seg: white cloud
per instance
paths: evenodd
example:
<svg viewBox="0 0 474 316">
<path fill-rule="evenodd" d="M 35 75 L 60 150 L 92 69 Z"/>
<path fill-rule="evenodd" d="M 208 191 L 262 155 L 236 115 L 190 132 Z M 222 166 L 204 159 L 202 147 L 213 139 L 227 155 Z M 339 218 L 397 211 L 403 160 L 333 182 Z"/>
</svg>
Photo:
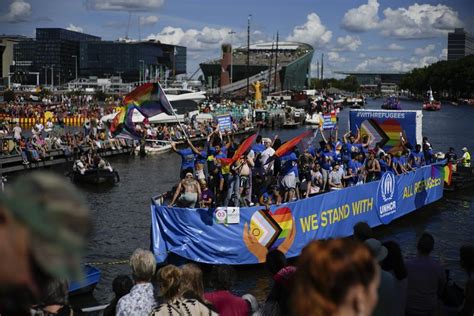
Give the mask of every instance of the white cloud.
<svg viewBox="0 0 474 316">
<path fill-rule="evenodd" d="M 164 4 L 164 0 L 86 0 L 85 4 L 87 9 L 92 10 L 115 11 L 144 11 L 155 10 L 159 8 Z"/>
<path fill-rule="evenodd" d="M 151 16 L 141 17 L 139 18 L 139 22 L 141 26 L 152 26 L 156 24 L 158 22 L 159 18 L 157 16 L 153 16 L 153 15 Z"/>
<path fill-rule="evenodd" d="M 433 56 L 413 57 L 408 60 L 397 59 L 390 57 L 385 57 L 380 56 L 368 59 L 367 59 L 358 64 L 355 68 L 356 71 L 388 71 L 402 71 L 404 72 L 412 70 L 414 68 L 418 68 L 427 66 L 439 60 L 437 57 Z"/>
<path fill-rule="evenodd" d="M 419 4 L 415 3 L 407 8 L 402 8 L 394 9 L 388 8 L 383 11 L 385 17 L 380 23 L 382 35 L 405 39 L 420 38 L 429 38 L 444 35 L 448 32 L 456 27 L 462 26 L 462 23 L 458 16 L 458 12 L 454 11 L 452 8 L 445 5 L 439 4 L 435 6 L 428 4 Z"/>
<path fill-rule="evenodd" d="M 338 50 L 340 50 L 345 51 L 343 50 L 354 51 L 358 49 L 358 48 L 362 43 L 359 37 L 357 36 L 346 35 L 346 36 L 337 38 Z"/>
<path fill-rule="evenodd" d="M 434 51 L 435 47 L 435 45 L 434 44 L 430 44 L 425 47 L 417 48 L 414 51 L 415 55 L 422 56 L 426 56 L 430 54 Z"/>
<path fill-rule="evenodd" d="M 83 33 L 84 31 L 82 27 L 76 26 L 74 24 L 70 23 L 68 27 L 66 27 L 66 29 L 72 31 L 79 32 Z"/>
<path fill-rule="evenodd" d="M 332 32 L 328 30 L 321 22 L 319 16 L 315 13 L 311 13 L 307 16 L 307 20 L 305 24 L 297 26 L 293 29 L 292 34 L 287 37 L 288 42 L 289 41 L 303 42 L 319 47 L 323 46 L 331 40 L 332 36 Z"/>
<path fill-rule="evenodd" d="M 400 51 L 405 49 L 404 47 L 395 43 L 392 43 L 388 45 L 387 49 L 390 50 L 396 51 Z"/>
<path fill-rule="evenodd" d="M 32 12 L 30 3 L 27 2 L 23 0 L 15 0 L 10 4 L 8 13 L 2 16 L 0 16 L 0 22 L 16 23 L 28 21 L 29 17 L 30 17 Z"/>
<path fill-rule="evenodd" d="M 377 28 L 379 22 L 378 13 L 379 3 L 375 0 L 368 0 L 368 3 L 360 6 L 356 8 L 353 8 L 346 12 L 342 20 L 342 27 L 348 31 L 357 32 L 361 32 Z"/>
<path fill-rule="evenodd" d="M 331 62 L 339 63 L 343 63 L 347 61 L 347 59 L 341 56 L 340 56 L 338 52 L 329 52 L 327 53 L 328 57 L 328 60 Z"/>
<path fill-rule="evenodd" d="M 361 53 L 357 56 L 360 58 L 365 58 L 367 55 L 365 53 Z"/>
<path fill-rule="evenodd" d="M 440 54 L 439 57 L 440 60 L 447 60 L 447 55 L 448 51 L 447 48 L 445 48 L 443 49 L 442 50 Z"/>
<path fill-rule="evenodd" d="M 169 26 L 163 28 L 161 32 L 156 34 L 152 34 L 147 37 L 147 40 L 158 40 L 163 43 L 169 44 L 186 46 L 190 50 L 202 50 L 219 48 L 223 42 L 230 42 L 230 37 L 229 33 L 232 29 L 228 28 L 223 28 L 219 29 L 215 28 L 205 27 L 201 30 L 192 29 L 184 30 L 181 28 L 177 28 Z M 235 36 L 239 34 L 234 34 L 234 43 L 235 41 Z"/>
<path fill-rule="evenodd" d="M 458 12 L 446 5 L 440 4 L 436 5 L 415 3 L 406 8 L 402 7 L 394 9 L 388 8 L 383 11 L 383 18 L 379 18 L 378 14 L 379 4 L 377 0 L 368 0 L 368 3 L 351 9 L 346 12 L 342 20 L 342 27 L 348 31 L 357 32 L 379 29 L 383 35 L 402 39 L 425 38 L 429 38 L 446 35 L 450 31 L 455 28 L 464 25 L 458 16 Z"/>
</svg>

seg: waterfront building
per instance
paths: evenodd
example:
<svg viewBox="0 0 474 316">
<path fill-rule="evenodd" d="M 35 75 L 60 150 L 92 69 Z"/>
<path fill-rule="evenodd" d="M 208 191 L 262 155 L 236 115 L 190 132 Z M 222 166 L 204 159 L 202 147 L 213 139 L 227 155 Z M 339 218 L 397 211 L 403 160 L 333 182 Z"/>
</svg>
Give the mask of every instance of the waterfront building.
<svg viewBox="0 0 474 316">
<path fill-rule="evenodd" d="M 222 68 L 222 58 L 217 58 L 205 63 L 201 63 L 200 67 L 204 75 L 208 87 L 216 88 L 221 86 L 221 76 L 223 71 L 227 72 L 230 77 L 230 85 L 223 84 L 222 90 L 228 88 L 223 86 L 232 86 L 234 90 L 243 89 L 247 84 L 247 77 L 250 77 L 249 84 L 258 80 L 264 83 L 268 90 L 268 85 L 271 91 L 288 90 L 302 90 L 307 88 L 308 79 L 310 74 L 310 66 L 314 51 L 313 47 L 306 43 L 292 42 L 269 42 L 250 45 L 250 55 L 248 69 L 247 68 L 247 46 L 234 49 L 228 44 L 223 45 L 224 68 Z M 227 53 L 231 53 L 231 58 L 227 58 Z M 275 77 L 275 69 L 277 69 L 277 74 Z"/>
<path fill-rule="evenodd" d="M 155 41 L 102 41 L 100 37 L 59 28 L 36 28 L 36 38 L 24 38 L 13 46 L 13 60 L 10 65 L 12 84 L 33 85 L 38 85 L 38 79 L 28 75 L 34 73 L 39 73 L 39 84 L 50 86 L 64 86 L 72 81 L 80 81 L 80 77 L 91 78 L 104 78 L 119 77 L 110 81 L 139 83 L 141 81 L 174 76 L 179 74 L 186 73 L 186 47 L 165 44 Z"/>
<path fill-rule="evenodd" d="M 379 92 L 383 94 L 392 94 L 396 92 L 400 83 L 401 79 L 407 72 L 383 71 L 337 71 L 336 74 L 350 75 L 355 76 L 363 92 Z"/>
<path fill-rule="evenodd" d="M 10 67 L 14 64 L 14 46 L 21 41 L 28 39 L 22 36 L 14 35 L 0 35 L 0 86 L 8 86 L 8 79 L 10 71 Z"/>
<path fill-rule="evenodd" d="M 447 57 L 448 61 L 461 59 L 466 56 L 474 54 L 474 37 L 470 34 L 466 32 L 463 28 L 455 28 L 454 32 L 448 33 L 448 50 Z"/>
</svg>

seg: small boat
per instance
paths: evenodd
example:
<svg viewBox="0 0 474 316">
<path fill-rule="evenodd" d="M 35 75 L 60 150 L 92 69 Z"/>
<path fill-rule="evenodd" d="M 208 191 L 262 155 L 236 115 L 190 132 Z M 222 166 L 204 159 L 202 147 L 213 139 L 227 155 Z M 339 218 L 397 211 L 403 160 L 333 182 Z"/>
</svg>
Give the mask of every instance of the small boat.
<svg viewBox="0 0 474 316">
<path fill-rule="evenodd" d="M 135 149 L 135 154 L 146 155 L 156 155 L 164 153 L 170 151 L 172 148 L 171 144 L 169 141 L 157 140 L 145 140 L 145 142 L 139 146 L 138 145 Z"/>
<path fill-rule="evenodd" d="M 391 110 L 401 110 L 400 102 L 399 99 L 393 96 L 391 96 L 387 98 L 381 106 L 382 109 Z"/>
<path fill-rule="evenodd" d="M 101 273 L 99 269 L 90 265 L 84 265 L 83 270 L 84 276 L 85 276 L 84 280 L 80 281 L 71 281 L 69 285 L 69 295 L 76 295 L 89 293 L 93 291 L 100 280 L 101 276 Z"/>
<path fill-rule="evenodd" d="M 119 182 L 120 178 L 117 171 L 109 169 L 102 169 L 98 168 L 96 169 L 91 169 L 87 170 L 83 173 L 76 170 L 73 171 L 71 176 L 73 182 L 87 184 L 114 184 Z"/>
<path fill-rule="evenodd" d="M 423 110 L 432 111 L 437 111 L 441 109 L 441 102 L 439 101 L 434 100 L 433 94 L 431 88 L 429 89 L 427 93 L 428 98 L 423 104 Z"/>
<path fill-rule="evenodd" d="M 286 129 L 296 129 L 300 124 L 299 122 L 291 121 L 287 121 L 282 124 L 281 128 Z"/>
<path fill-rule="evenodd" d="M 361 109 L 363 107 L 363 103 L 355 102 L 357 103 L 352 103 L 354 104 L 350 105 L 350 108 L 355 109 Z"/>
</svg>

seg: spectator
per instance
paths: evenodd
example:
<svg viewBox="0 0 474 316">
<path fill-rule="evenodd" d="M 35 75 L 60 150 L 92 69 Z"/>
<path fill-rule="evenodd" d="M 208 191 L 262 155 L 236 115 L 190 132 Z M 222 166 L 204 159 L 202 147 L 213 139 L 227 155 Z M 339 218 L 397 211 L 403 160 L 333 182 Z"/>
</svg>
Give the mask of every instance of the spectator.
<svg viewBox="0 0 474 316">
<path fill-rule="evenodd" d="M 382 261 L 381 265 L 383 270 L 391 273 L 394 278 L 394 290 L 392 299 L 394 302 L 393 306 L 392 315 L 402 315 L 405 313 L 407 290 L 407 272 L 404 261 L 401 251 L 400 246 L 394 241 L 388 241 L 383 243 L 383 245 L 388 251 L 386 258 Z"/>
<path fill-rule="evenodd" d="M 86 243 L 86 238 L 91 226 L 88 208 L 73 186 L 62 178 L 45 172 L 36 172 L 21 177 L 15 182 L 8 186 L 0 196 L 0 250 L 3 259 L 0 265 L 0 315 L 19 315 L 28 314 L 33 300 L 38 298 L 39 294 L 44 292 L 51 279 L 78 279 L 82 276 L 81 259 Z"/>
<path fill-rule="evenodd" d="M 55 279 L 51 279 L 45 284 L 45 288 L 43 296 L 40 300 L 40 304 L 37 305 L 34 309 L 34 315 L 61 315 L 65 316 L 72 315 L 73 311 L 68 302 L 68 285 L 65 280 Z"/>
<path fill-rule="evenodd" d="M 373 233 L 371 227 L 365 222 L 359 222 L 354 225 L 353 230 L 353 235 L 355 239 L 363 242 L 368 239 L 373 237 Z"/>
<path fill-rule="evenodd" d="M 150 315 L 154 316 L 171 315 L 181 316 L 182 315 L 218 315 L 196 299 L 192 298 L 187 299 L 182 296 L 181 289 L 183 278 L 182 271 L 174 265 L 167 265 L 159 270 L 158 275 L 158 280 L 160 287 L 160 294 L 165 302 L 153 310 Z M 187 291 L 192 286 L 186 285 Z"/>
<path fill-rule="evenodd" d="M 326 315 L 370 315 L 377 302 L 377 288 L 379 284 L 379 269 L 377 264 L 368 248 L 360 242 L 349 239 L 334 239 L 332 240 L 316 240 L 309 243 L 303 250 L 298 260 L 293 292 L 295 315 L 321 316 Z"/>
<path fill-rule="evenodd" d="M 428 233 L 423 233 L 420 238 L 417 244 L 417 257 L 406 262 L 406 267 L 408 275 L 406 313 L 408 316 L 415 315 L 435 315 L 438 303 L 438 298 L 441 294 L 445 286 L 445 274 L 443 269 L 439 263 L 431 258 L 430 255 L 434 247 L 434 239 L 432 235 Z"/>
<path fill-rule="evenodd" d="M 195 264 L 190 263 L 182 266 L 182 279 L 180 291 L 183 298 L 188 299 L 193 299 L 198 301 L 202 304 L 209 308 L 213 312 L 215 312 L 214 308 L 211 303 L 204 299 L 204 290 L 202 270 Z"/>
<path fill-rule="evenodd" d="M 231 293 L 230 291 L 233 285 L 235 274 L 234 270 L 231 266 L 223 265 L 215 266 L 212 271 L 211 280 L 211 285 L 214 287 L 215 291 L 204 294 L 204 298 L 213 304 L 220 316 L 247 316 L 249 313 L 249 307 L 245 300 Z"/>
<path fill-rule="evenodd" d="M 104 316 L 116 316 L 116 307 L 119 300 L 124 296 L 129 293 L 133 285 L 133 281 L 129 276 L 125 275 L 119 275 L 113 280 L 112 285 L 113 291 L 115 296 L 108 306 L 104 311 Z"/>
<path fill-rule="evenodd" d="M 462 268 L 466 271 L 468 278 L 465 287 L 465 298 L 463 306 L 461 310 L 460 315 L 465 316 L 470 316 L 474 315 L 474 254 L 474 246 L 470 245 L 466 245 L 460 248 L 460 263 Z"/>
<path fill-rule="evenodd" d="M 151 281 L 156 269 L 156 261 L 154 256 L 150 251 L 139 248 L 135 250 L 130 259 L 130 265 L 132 270 L 132 274 L 135 285 L 131 289 L 129 294 L 125 295 L 117 302 L 116 315 L 148 315 L 156 305 L 153 288 Z"/>
</svg>

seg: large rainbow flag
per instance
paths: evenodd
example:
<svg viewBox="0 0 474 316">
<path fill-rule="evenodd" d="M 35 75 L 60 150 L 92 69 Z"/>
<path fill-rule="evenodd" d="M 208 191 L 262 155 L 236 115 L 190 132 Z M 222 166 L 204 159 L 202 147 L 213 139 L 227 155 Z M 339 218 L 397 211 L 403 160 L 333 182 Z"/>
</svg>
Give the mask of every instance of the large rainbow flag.
<svg viewBox="0 0 474 316">
<path fill-rule="evenodd" d="M 237 149 L 234 154 L 232 158 L 219 158 L 219 161 L 224 165 L 230 165 L 237 161 L 251 146 L 254 142 L 258 134 L 256 133 L 255 133 L 242 142 Z"/>
<path fill-rule="evenodd" d="M 145 119 L 163 112 L 169 115 L 173 115 L 173 110 L 169 101 L 163 91 L 159 83 L 147 83 L 138 87 L 126 96 L 123 101 L 123 105 L 121 110 L 115 117 L 110 128 L 113 135 L 117 137 L 140 139 L 142 137 L 136 132 L 133 120 L 133 114 L 134 110 L 139 111 L 145 118 Z"/>
</svg>

